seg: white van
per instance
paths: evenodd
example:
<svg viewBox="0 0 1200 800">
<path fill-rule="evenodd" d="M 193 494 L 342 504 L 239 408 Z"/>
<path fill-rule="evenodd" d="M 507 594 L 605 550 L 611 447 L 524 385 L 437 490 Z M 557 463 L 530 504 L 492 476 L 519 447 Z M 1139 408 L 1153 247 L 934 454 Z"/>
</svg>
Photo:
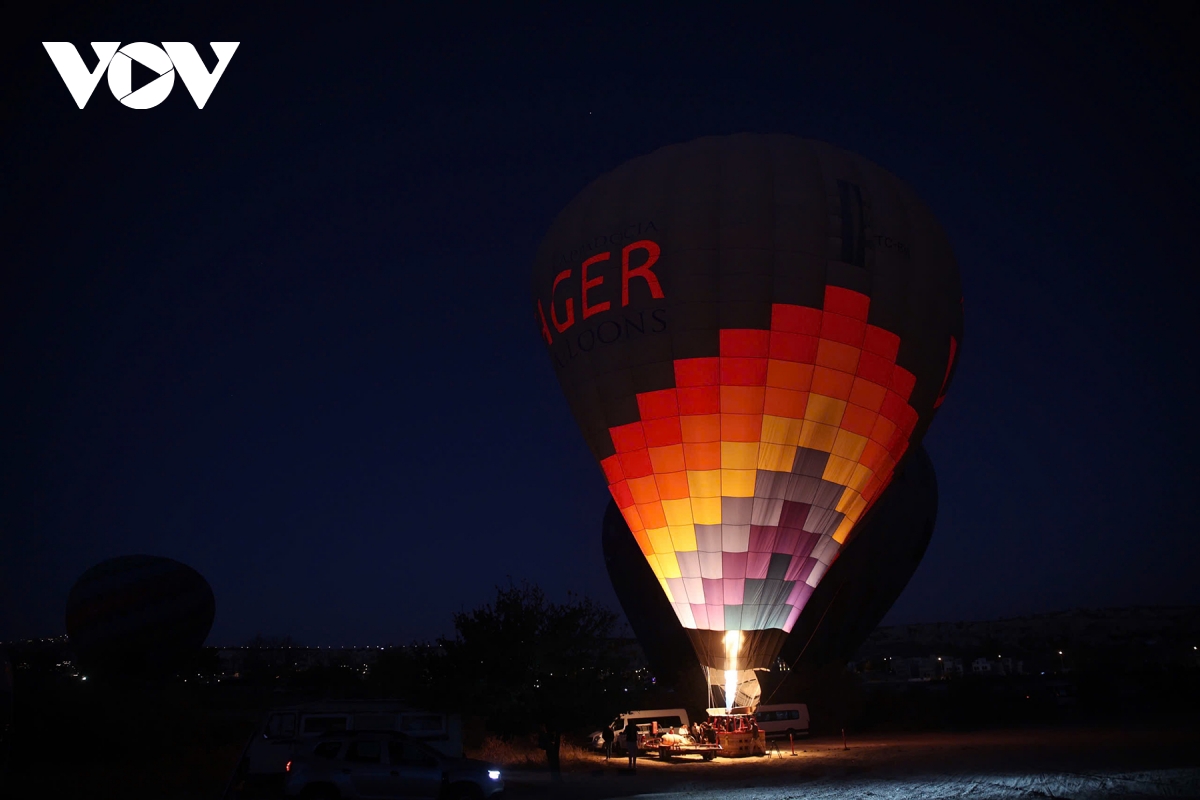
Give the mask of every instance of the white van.
<svg viewBox="0 0 1200 800">
<path fill-rule="evenodd" d="M 625 730 L 627 725 L 637 725 L 640 738 L 651 734 L 655 722 L 660 731 L 667 728 L 691 727 L 687 709 L 675 708 L 673 709 L 654 709 L 631 711 L 619 714 L 612 722 L 615 735 L 614 749 L 622 751 L 625 747 Z M 594 732 L 591 737 L 595 746 L 602 747 L 602 732 Z"/>
<path fill-rule="evenodd" d="M 447 756 L 458 758 L 462 756 L 461 722 L 459 716 L 433 712 L 419 711 L 395 702 L 343 700 L 319 702 L 273 709 L 245 749 L 238 773 L 248 786 L 282 783 L 286 765 L 299 747 L 328 732 L 363 730 L 378 731 L 399 731 L 420 739 Z"/>
<path fill-rule="evenodd" d="M 809 731 L 809 714 L 806 704 L 776 704 L 758 706 L 754 713 L 760 729 L 769 737 L 792 735 L 807 735 Z"/>
</svg>

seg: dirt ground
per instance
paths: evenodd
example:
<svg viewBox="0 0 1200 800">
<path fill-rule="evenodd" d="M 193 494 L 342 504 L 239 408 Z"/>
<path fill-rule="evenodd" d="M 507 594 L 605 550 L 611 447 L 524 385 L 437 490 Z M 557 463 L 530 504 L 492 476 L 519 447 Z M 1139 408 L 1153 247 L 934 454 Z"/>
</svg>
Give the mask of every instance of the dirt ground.
<svg viewBox="0 0 1200 800">
<path fill-rule="evenodd" d="M 905 734 L 851 738 L 845 750 L 841 739 L 820 738 L 796 743 L 796 756 L 783 741 L 780 754 L 761 758 L 663 762 L 639 757 L 636 773 L 629 773 L 625 759 L 606 763 L 601 755 L 571 764 L 558 781 L 540 771 L 506 771 L 506 794 L 512 798 L 575 798 L 582 800 L 623 797 L 698 798 L 705 800 L 782 800 L 792 798 L 1017 798 L 1200 797 L 1200 726 L 1171 725 L 1122 728 L 1048 728 L 961 733 Z"/>
<path fill-rule="evenodd" d="M 845 750 L 841 738 L 800 739 L 793 757 L 785 739 L 769 757 L 663 762 L 643 756 L 632 774 L 623 758 L 606 763 L 602 756 L 571 749 L 558 781 L 544 769 L 544 754 L 537 750 L 537 760 L 503 768 L 507 800 L 595 800 L 643 797 L 658 800 L 821 800 L 837 798 L 884 800 L 967 797 L 984 800 L 1043 798 L 1191 797 L 1200 800 L 1200 723 L 1178 723 L 1101 727 L 1043 727 L 952 733 L 852 735 Z M 239 744 L 221 748 L 195 746 L 165 759 L 137 749 L 145 757 L 136 762 L 74 764 L 69 762 L 28 764 L 8 781 L 0 779 L 0 799 L 78 797 L 92 799 L 218 800 L 242 749 Z"/>
</svg>

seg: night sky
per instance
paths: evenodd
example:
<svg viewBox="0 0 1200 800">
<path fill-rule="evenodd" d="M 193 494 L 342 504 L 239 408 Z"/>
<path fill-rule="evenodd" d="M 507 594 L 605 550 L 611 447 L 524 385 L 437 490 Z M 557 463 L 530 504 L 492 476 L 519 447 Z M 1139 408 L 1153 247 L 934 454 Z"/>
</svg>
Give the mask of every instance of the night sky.
<svg viewBox="0 0 1200 800">
<path fill-rule="evenodd" d="M 779 131 L 828 141 L 877 161 L 910 183 L 943 222 L 959 260 L 965 295 L 966 340 L 954 384 L 925 441 L 939 476 L 940 519 L 925 559 L 885 623 L 977 619 L 1075 607 L 1200 603 L 1197 533 L 1197 179 L 1197 13 L 1181 4 L 1114 8 L 1086 3 L 1010 11 L 955 4 L 901 10 L 891 3 L 798 14 L 623 4 L 587 12 L 549 6 L 523 17 L 446 4 L 438 18 L 411 13 L 409 4 L 225 7 L 213 3 L 96 4 L 19 21 L 3 54 L 0 190 L 0 640 L 62 634 L 66 592 L 88 565 L 129 552 L 164 555 L 194 566 L 213 584 L 218 609 L 209 644 L 239 644 L 258 632 L 326 645 L 401 643 L 451 632 L 451 613 L 486 602 L 498 583 L 530 579 L 558 600 L 574 589 L 618 608 L 603 565 L 599 532 L 608 492 L 563 399 L 531 312 L 529 276 L 535 249 L 558 211 L 593 179 L 630 158 L 703 135 Z M 89 40 L 194 41 L 211 69 L 211 39 L 242 42 L 206 107 L 199 111 L 179 80 L 163 105 L 139 112 L 119 105 L 102 80 L 84 111 L 76 107 L 40 41 L 71 41 L 93 62 Z"/>
</svg>

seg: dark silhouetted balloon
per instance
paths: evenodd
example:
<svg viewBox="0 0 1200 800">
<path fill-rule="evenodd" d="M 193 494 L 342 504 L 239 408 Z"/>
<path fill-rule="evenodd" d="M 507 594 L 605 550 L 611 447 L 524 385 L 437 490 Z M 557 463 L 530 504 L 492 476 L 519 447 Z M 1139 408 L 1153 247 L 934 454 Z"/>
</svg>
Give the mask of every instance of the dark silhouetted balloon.
<svg viewBox="0 0 1200 800">
<path fill-rule="evenodd" d="M 819 584 L 904 459 L 925 433 L 950 383 L 962 341 L 962 304 L 958 271 L 947 238 L 933 216 L 906 185 L 882 168 L 833 146 L 787 136 L 740 135 L 700 139 L 632 160 L 589 185 L 556 219 L 541 245 L 533 270 L 534 316 L 571 409 L 641 552 L 705 668 L 730 672 L 770 666 Z"/>
<path fill-rule="evenodd" d="M 202 576 L 192 568 L 164 557 L 137 555 L 110 559 L 87 570 L 71 589 L 66 610 L 66 629 L 82 674 L 112 679 L 143 679 L 168 676 L 197 654 L 209 633 L 216 609 L 212 589 Z"/>
<path fill-rule="evenodd" d="M 924 447 L 917 447 L 907 458 L 812 595 L 781 648 L 780 657 L 790 666 L 790 677 L 808 676 L 831 663 L 847 663 L 901 594 L 919 564 L 934 530 L 937 506 L 936 476 Z M 614 502 L 610 502 L 605 514 L 602 538 L 606 564 L 615 592 L 654 673 L 674 678 L 698 671 L 701 666 L 684 631 Z M 781 676 L 763 676 L 767 684 L 775 686 Z"/>
</svg>

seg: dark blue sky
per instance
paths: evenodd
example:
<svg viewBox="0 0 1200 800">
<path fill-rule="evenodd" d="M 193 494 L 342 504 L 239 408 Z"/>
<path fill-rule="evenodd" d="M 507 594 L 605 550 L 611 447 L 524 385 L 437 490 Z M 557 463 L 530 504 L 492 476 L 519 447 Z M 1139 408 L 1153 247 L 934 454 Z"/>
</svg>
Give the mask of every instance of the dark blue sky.
<svg viewBox="0 0 1200 800">
<path fill-rule="evenodd" d="M 965 289 L 966 340 L 955 383 L 926 440 L 941 482 L 939 522 L 927 555 L 888 622 L 984 618 L 1075 606 L 1200 603 L 1196 533 L 1197 260 L 1197 62 L 1185 38 L 1199 20 L 1174 6 L 1029 8 L 863 5 L 779 16 L 776 7 L 679 12 L 633 4 L 515 17 L 458 6 L 433 19 L 405 13 L 402 3 L 247 11 L 213 4 L 125 5 L 26 19 L 3 57 L 0 324 L 0 639 L 60 634 L 68 587 L 93 562 L 135 551 L 169 556 L 194 566 L 211 581 L 219 604 L 210 644 L 238 643 L 259 631 L 323 645 L 399 642 L 449 632 L 451 612 L 482 603 L 507 576 L 534 581 L 559 598 L 570 588 L 616 605 L 600 555 L 600 524 L 608 493 L 569 413 L 530 315 L 528 273 L 537 244 L 559 209 L 601 172 L 665 144 L 738 131 L 783 132 L 830 141 L 882 164 L 909 182 L 941 218 L 958 255 Z M 100 40 L 195 41 L 211 67 L 210 39 L 242 42 L 206 107 L 199 111 L 180 84 L 159 108 L 137 112 L 118 105 L 102 81 L 85 110 L 78 110 L 39 42 Z"/>
</svg>

